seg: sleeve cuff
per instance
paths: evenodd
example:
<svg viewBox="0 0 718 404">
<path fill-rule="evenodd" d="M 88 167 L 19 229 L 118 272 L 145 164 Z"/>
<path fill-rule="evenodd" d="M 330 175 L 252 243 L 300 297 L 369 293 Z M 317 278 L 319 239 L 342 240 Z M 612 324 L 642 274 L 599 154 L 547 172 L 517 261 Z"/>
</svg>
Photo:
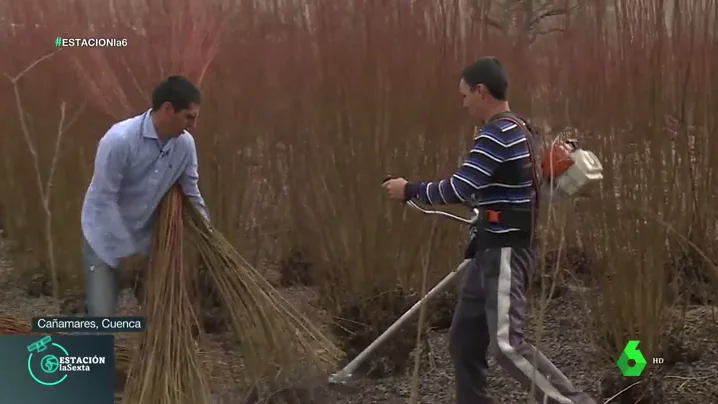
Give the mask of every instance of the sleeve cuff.
<svg viewBox="0 0 718 404">
<path fill-rule="evenodd" d="M 417 197 L 418 192 L 419 184 L 414 182 L 407 182 L 405 186 L 404 193 L 404 197 L 407 201 L 413 198 Z"/>
</svg>

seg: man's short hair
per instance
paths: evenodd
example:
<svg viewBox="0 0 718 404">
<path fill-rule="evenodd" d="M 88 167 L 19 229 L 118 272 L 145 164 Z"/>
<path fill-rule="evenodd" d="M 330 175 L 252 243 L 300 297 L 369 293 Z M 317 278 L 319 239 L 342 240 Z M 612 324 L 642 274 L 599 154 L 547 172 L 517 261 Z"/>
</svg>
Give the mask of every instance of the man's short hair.
<svg viewBox="0 0 718 404">
<path fill-rule="evenodd" d="M 158 110 L 165 102 L 169 102 L 173 107 L 175 111 L 180 111 L 189 108 L 193 103 L 197 105 L 201 103 L 201 95 L 200 91 L 190 80 L 183 76 L 175 75 L 167 78 L 156 86 L 152 93 L 152 111 Z"/>
<path fill-rule="evenodd" d="M 506 100 L 508 85 L 508 80 L 507 75 L 502 65 L 498 59 L 494 57 L 482 57 L 477 60 L 463 69 L 462 73 L 462 77 L 473 92 L 478 84 L 482 84 L 486 87 L 491 95 L 495 98 L 502 101 Z"/>
</svg>

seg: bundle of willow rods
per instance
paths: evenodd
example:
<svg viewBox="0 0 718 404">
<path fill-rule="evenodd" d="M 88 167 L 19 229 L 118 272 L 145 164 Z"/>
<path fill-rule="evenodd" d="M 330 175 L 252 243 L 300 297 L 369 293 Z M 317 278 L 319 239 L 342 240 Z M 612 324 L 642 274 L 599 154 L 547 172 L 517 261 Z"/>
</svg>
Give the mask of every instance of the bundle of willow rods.
<svg viewBox="0 0 718 404">
<path fill-rule="evenodd" d="M 253 266 L 249 264 L 221 234 L 207 222 L 198 210 L 191 203 L 185 196 L 184 220 L 187 239 L 196 250 L 206 270 L 211 285 L 219 300 L 230 327 L 237 339 L 244 363 L 246 381 L 256 386 L 265 381 L 275 385 L 286 381 L 279 378 L 298 371 L 306 376 L 317 372 L 321 373 L 336 366 L 342 355 L 341 351 L 285 299 L 278 292 Z"/>
<path fill-rule="evenodd" d="M 213 228 L 184 195 L 179 187 L 175 186 L 165 196 L 160 204 L 155 231 L 154 245 L 145 282 L 144 305 L 148 322 L 138 353 L 133 358 L 123 399 L 124 404 L 207 404 L 211 401 L 209 381 L 203 365 L 198 358 L 192 330 L 198 323 L 195 310 L 199 305 L 195 295 L 192 282 L 198 278 L 198 268 L 185 266 L 184 259 L 187 248 L 198 255 L 239 345 L 243 358 L 246 381 L 256 388 L 261 385 L 276 386 L 284 381 L 279 376 L 294 377 L 286 372 L 299 371 L 305 376 L 313 369 L 322 372 L 336 366 L 341 357 L 341 351 L 275 290 L 233 247 L 217 230 Z"/>
<path fill-rule="evenodd" d="M 160 206 L 156 225 L 153 251 L 151 256 L 145 286 L 144 310 L 148 320 L 138 353 L 132 360 L 122 403 L 131 404 L 209 404 L 211 400 L 209 381 L 198 356 L 191 329 L 197 322 L 190 296 L 191 274 L 184 264 L 183 225 L 183 202 L 181 192 L 174 187 L 164 198 Z"/>
</svg>

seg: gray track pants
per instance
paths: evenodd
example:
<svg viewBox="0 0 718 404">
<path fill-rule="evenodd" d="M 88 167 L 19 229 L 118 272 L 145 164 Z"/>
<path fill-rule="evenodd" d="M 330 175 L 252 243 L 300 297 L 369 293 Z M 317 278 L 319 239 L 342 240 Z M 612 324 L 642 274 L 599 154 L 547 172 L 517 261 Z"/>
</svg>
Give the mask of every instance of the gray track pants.
<svg viewBox="0 0 718 404">
<path fill-rule="evenodd" d="M 487 390 L 487 377 L 488 371 L 487 352 L 490 347 L 498 363 L 505 369 L 529 391 L 535 386 L 535 396 L 539 403 L 560 404 L 597 404 L 588 394 L 577 390 L 565 376 L 541 353 L 533 346 L 525 341 L 523 330 L 526 313 L 526 290 L 529 276 L 536 262 L 535 250 L 524 248 L 496 248 L 480 250 L 474 259 L 473 265 L 468 266 L 463 276 L 459 298 L 450 332 L 450 350 L 455 370 L 457 404 L 486 404 L 494 402 Z"/>
</svg>

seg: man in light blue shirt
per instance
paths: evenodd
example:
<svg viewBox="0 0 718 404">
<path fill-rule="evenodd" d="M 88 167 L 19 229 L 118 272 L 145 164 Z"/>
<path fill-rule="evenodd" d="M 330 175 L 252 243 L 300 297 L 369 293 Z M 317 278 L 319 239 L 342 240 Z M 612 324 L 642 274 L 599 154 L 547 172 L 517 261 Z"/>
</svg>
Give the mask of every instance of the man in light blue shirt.
<svg viewBox="0 0 718 404">
<path fill-rule="evenodd" d="M 81 221 L 85 243 L 83 251 L 87 314 L 91 316 L 114 316 L 124 271 L 134 272 L 143 268 L 152 246 L 152 236 L 155 211 L 164 195 L 176 183 L 207 219 L 209 215 L 198 185 L 199 176 L 195 142 L 188 130 L 193 128 L 198 115 L 201 98 L 200 91 L 185 77 L 171 76 L 157 86 L 152 93 L 152 108 L 140 115 L 114 124 L 100 140 L 97 148 L 93 176 L 83 203 Z"/>
</svg>

